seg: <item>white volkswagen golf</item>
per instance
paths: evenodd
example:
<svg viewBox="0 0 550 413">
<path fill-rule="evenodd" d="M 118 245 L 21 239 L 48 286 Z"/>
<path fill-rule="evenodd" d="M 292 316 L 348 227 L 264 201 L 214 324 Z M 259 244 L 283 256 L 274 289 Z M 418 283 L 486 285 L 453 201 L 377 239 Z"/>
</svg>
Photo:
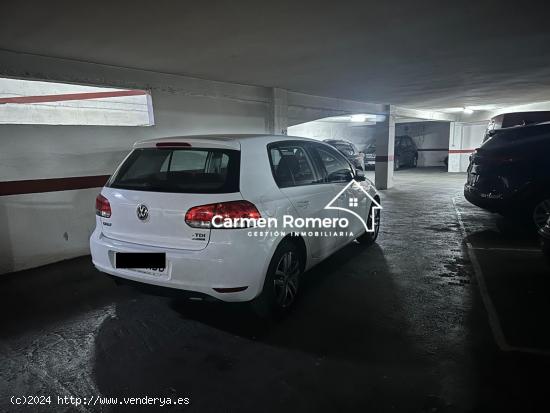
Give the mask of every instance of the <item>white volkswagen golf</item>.
<svg viewBox="0 0 550 413">
<path fill-rule="evenodd" d="M 319 141 L 294 137 L 258 135 L 226 135 L 222 136 L 195 136 L 157 139 L 138 142 L 107 183 L 96 200 L 96 227 L 89 241 L 93 262 L 97 269 L 117 277 L 148 284 L 185 290 L 202 297 L 208 296 L 227 301 L 250 301 L 270 311 L 284 311 L 292 305 L 298 292 L 300 275 L 344 246 L 356 240 L 369 246 L 377 239 L 380 221 L 380 199 L 372 184 L 335 149 Z"/>
</svg>

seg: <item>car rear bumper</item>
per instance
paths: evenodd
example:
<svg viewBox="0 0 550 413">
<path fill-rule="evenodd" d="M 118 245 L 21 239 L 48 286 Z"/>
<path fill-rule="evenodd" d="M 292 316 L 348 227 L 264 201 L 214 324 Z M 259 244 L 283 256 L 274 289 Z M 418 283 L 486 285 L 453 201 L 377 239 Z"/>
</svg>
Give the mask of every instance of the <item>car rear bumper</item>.
<svg viewBox="0 0 550 413">
<path fill-rule="evenodd" d="M 483 209 L 487 210 L 491 212 L 503 212 L 507 207 L 507 202 L 502 194 L 489 193 L 485 193 L 478 190 L 470 185 L 466 184 L 464 187 L 464 195 L 467 200 L 471 203 Z"/>
<path fill-rule="evenodd" d="M 255 298 L 262 290 L 266 272 L 275 246 L 275 240 L 262 239 L 247 236 L 247 229 L 231 231 L 231 241 L 227 240 L 229 230 L 223 230 L 218 241 L 212 236 L 209 245 L 203 250 L 185 250 L 161 248 L 119 241 L 105 237 L 97 228 L 89 239 L 93 263 L 98 270 L 116 277 L 147 284 L 200 293 L 228 302 L 249 301 Z M 130 269 L 115 269 L 115 256 L 116 252 L 166 252 L 167 271 L 160 275 L 147 274 Z M 219 292 L 214 289 L 226 289 L 228 292 Z M 247 288 L 241 291 L 232 291 L 243 287 Z"/>
</svg>

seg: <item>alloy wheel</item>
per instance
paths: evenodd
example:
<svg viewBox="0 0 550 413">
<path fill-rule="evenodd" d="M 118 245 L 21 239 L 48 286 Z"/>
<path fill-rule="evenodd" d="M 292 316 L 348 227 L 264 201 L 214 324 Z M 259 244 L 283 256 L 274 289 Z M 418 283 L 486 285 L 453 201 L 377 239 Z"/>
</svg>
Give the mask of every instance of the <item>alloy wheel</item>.
<svg viewBox="0 0 550 413">
<path fill-rule="evenodd" d="M 282 308 L 288 308 L 294 301 L 298 290 L 300 270 L 300 262 L 296 253 L 292 251 L 288 251 L 282 255 L 276 267 L 273 281 L 274 285 L 275 299 L 278 306 Z"/>
<path fill-rule="evenodd" d="M 550 199 L 545 199 L 536 205 L 533 210 L 533 220 L 537 228 L 538 229 L 542 228 L 546 223 L 550 217 Z"/>
<path fill-rule="evenodd" d="M 376 239 L 378 235 L 380 227 L 380 218 L 381 214 L 380 213 L 380 209 L 376 208 L 378 209 L 371 208 L 369 212 L 368 220 L 368 224 L 370 224 L 373 211 L 374 211 L 374 230 L 372 234 L 373 239 Z"/>
</svg>

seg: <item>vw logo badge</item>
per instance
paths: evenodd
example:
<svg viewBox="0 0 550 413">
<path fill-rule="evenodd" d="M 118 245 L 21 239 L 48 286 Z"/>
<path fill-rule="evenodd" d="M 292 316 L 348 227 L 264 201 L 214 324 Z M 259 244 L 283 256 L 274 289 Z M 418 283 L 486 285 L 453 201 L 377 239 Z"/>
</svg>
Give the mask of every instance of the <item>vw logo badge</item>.
<svg viewBox="0 0 550 413">
<path fill-rule="evenodd" d="M 146 205 L 142 204 L 139 204 L 136 211 L 137 215 L 137 217 L 142 221 L 146 221 L 149 215 L 148 207 Z"/>
</svg>

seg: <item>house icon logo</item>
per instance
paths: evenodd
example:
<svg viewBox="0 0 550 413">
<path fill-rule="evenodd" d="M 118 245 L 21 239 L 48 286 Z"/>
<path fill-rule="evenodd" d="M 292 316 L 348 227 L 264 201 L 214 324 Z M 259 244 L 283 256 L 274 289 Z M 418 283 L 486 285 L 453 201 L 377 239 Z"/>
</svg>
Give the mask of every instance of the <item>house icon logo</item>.
<svg viewBox="0 0 550 413">
<path fill-rule="evenodd" d="M 357 208 L 359 205 L 359 199 L 353 195 L 347 197 L 343 196 L 352 188 L 363 192 L 372 203 L 373 207 L 373 210 L 382 210 L 382 206 L 372 197 L 364 187 L 355 180 L 351 180 L 324 208 L 328 210 L 340 210 L 345 211 L 353 215 L 361 221 L 367 232 L 375 232 L 375 222 L 374 224 L 375 214 L 371 214 L 371 218 L 367 224 L 367 217 L 362 217 L 356 212 L 349 208 Z M 339 198 L 342 205 L 346 205 L 348 207 L 338 206 Z M 342 200 L 346 200 L 346 201 L 342 202 Z"/>
</svg>

